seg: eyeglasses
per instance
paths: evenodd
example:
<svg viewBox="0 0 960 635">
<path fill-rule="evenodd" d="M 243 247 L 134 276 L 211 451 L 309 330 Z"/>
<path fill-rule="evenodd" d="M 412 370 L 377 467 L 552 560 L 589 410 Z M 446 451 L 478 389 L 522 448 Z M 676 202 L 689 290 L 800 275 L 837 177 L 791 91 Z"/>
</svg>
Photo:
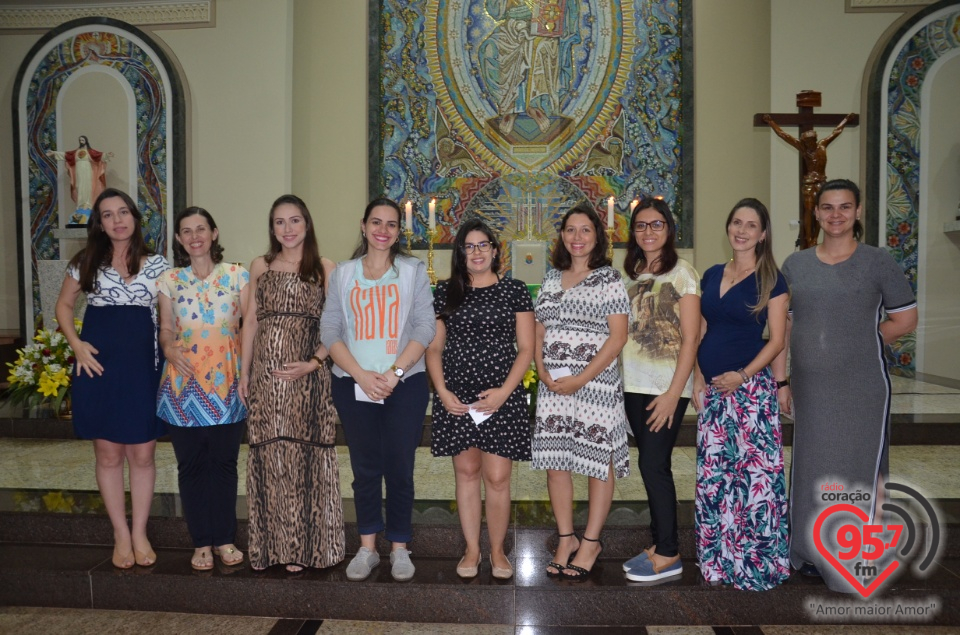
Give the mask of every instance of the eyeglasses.
<svg viewBox="0 0 960 635">
<path fill-rule="evenodd" d="M 656 220 L 651 222 L 647 222 L 639 221 L 634 224 L 634 232 L 644 232 L 648 227 L 656 232 L 662 231 L 667 225 L 665 221 L 660 220 Z"/>
<path fill-rule="evenodd" d="M 491 242 L 487 241 L 483 241 L 476 244 L 468 243 L 464 243 L 463 249 L 466 254 L 471 254 L 476 250 L 482 253 L 489 252 L 493 246 Z"/>
</svg>

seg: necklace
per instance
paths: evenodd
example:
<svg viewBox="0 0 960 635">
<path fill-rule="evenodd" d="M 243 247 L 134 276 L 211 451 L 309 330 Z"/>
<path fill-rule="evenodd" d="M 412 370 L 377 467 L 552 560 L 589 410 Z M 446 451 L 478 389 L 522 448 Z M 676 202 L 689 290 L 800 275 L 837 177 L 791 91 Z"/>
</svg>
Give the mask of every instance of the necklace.
<svg viewBox="0 0 960 635">
<path fill-rule="evenodd" d="M 755 270 L 755 266 L 751 266 L 741 271 L 734 270 L 735 265 L 733 265 L 731 259 L 731 265 L 730 267 L 731 271 L 727 272 L 725 267 L 725 272 L 724 276 L 731 284 L 735 284 L 746 277 L 751 272 Z"/>
<path fill-rule="evenodd" d="M 392 266 L 388 259 L 383 265 L 376 269 L 374 269 L 373 265 L 369 263 L 366 257 L 361 260 L 365 278 L 369 280 L 379 280 L 387 271 Z"/>
</svg>

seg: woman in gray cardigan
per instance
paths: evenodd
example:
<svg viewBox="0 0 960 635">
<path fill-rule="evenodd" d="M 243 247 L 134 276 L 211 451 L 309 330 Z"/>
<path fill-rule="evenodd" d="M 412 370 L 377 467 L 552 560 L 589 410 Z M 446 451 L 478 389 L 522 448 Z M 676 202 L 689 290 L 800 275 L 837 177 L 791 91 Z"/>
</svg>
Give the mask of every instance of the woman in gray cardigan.
<svg viewBox="0 0 960 635">
<path fill-rule="evenodd" d="M 335 364 L 332 394 L 348 445 L 354 477 L 353 489 L 361 547 L 346 569 L 348 580 L 364 580 L 381 560 L 376 550 L 376 534 L 383 530 L 392 545 L 390 558 L 394 580 L 409 580 L 415 572 L 406 547 L 412 536 L 412 511 L 414 496 L 413 467 L 428 401 L 428 388 L 423 355 L 436 333 L 433 301 L 425 266 L 418 259 L 400 254 L 400 209 L 394 201 L 380 197 L 367 205 L 361 225 L 361 239 L 352 259 L 339 264 L 330 279 L 328 298 L 321 322 L 321 338 Z M 382 513 L 384 480 L 386 484 L 386 522 Z"/>
</svg>

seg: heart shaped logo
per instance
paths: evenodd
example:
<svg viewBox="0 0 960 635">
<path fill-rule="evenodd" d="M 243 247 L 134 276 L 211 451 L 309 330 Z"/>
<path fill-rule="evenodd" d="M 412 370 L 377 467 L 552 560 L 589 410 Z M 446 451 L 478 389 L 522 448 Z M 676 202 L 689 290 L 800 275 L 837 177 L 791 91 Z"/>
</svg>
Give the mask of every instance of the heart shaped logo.
<svg viewBox="0 0 960 635">
<path fill-rule="evenodd" d="M 899 561 L 895 560 L 888 565 L 874 580 L 867 588 L 851 574 L 823 542 L 821 534 L 822 527 L 827 518 L 837 513 L 850 513 L 860 518 L 863 523 L 869 522 L 869 516 L 861 509 L 851 504 L 838 504 L 827 508 L 818 516 L 814 528 L 814 540 L 816 548 L 820 553 L 864 598 L 868 598 L 900 565 Z"/>
</svg>

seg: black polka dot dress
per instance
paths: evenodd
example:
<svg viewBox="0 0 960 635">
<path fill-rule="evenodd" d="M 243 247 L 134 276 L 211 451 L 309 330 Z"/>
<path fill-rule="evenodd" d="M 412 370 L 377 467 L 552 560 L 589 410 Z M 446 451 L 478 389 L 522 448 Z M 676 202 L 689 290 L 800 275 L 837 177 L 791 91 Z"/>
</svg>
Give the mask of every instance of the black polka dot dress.
<svg viewBox="0 0 960 635">
<path fill-rule="evenodd" d="M 516 359 L 516 313 L 533 311 L 531 298 L 524 282 L 510 278 L 501 278 L 497 284 L 481 288 L 468 288 L 463 303 L 455 313 L 446 320 L 446 341 L 442 356 L 443 374 L 446 387 L 464 404 L 475 403 L 480 392 L 503 385 Z M 526 461 L 531 459 L 531 430 L 524 389 L 520 384 L 495 414 L 478 425 L 469 414 L 454 416 L 447 412 L 438 396 L 434 394 L 431 449 L 433 456 L 454 456 L 471 447 L 513 460 Z M 447 293 L 447 281 L 440 281 L 436 287 L 434 305 L 438 315 L 444 310 Z"/>
</svg>

